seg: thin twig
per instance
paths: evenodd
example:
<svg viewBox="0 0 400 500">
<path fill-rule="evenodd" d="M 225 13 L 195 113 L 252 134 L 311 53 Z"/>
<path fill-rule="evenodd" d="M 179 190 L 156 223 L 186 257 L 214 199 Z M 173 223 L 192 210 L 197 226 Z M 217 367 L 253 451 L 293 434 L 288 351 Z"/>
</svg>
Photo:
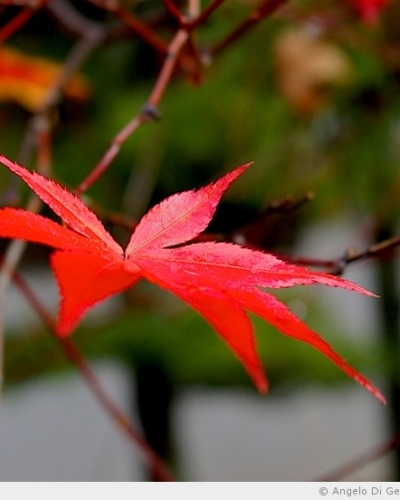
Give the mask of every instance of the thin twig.
<svg viewBox="0 0 400 500">
<path fill-rule="evenodd" d="M 2 392 L 3 384 L 4 350 L 4 336 L 5 299 L 7 289 L 10 281 L 21 259 L 26 248 L 26 242 L 21 240 L 13 240 L 9 244 L 0 267 L 0 395 Z M 26 208 L 29 212 L 37 213 L 41 210 L 42 204 L 41 200 L 34 194 L 32 194 L 27 203 Z M 44 159 L 49 156 L 47 153 L 39 156 Z M 0 396 L 0 408 L 2 398 Z M 39 164 L 39 170 L 41 170 L 41 165 Z M 47 167 L 44 164 L 44 169 Z"/>
<path fill-rule="evenodd" d="M 267 0 L 262 3 L 260 8 L 252 12 L 245 21 L 238 25 L 235 29 L 219 42 L 210 49 L 208 51 L 208 55 L 212 58 L 224 50 L 251 29 L 273 13 L 279 8 L 287 2 L 287 0 Z"/>
<path fill-rule="evenodd" d="M 211 4 L 200 13 L 197 17 L 183 25 L 186 29 L 192 30 L 198 26 L 205 23 L 208 19 L 214 12 L 216 10 L 226 1 L 224 0 L 214 0 Z"/>
<path fill-rule="evenodd" d="M 34 14 L 34 10 L 27 7 L 25 7 L 13 18 L 5 25 L 0 28 L 0 42 L 3 42 L 19 30 L 31 19 Z"/>
<path fill-rule="evenodd" d="M 162 0 L 166 8 L 171 15 L 177 19 L 179 23 L 181 23 L 183 17 L 180 11 L 173 1 L 174 0 Z"/>
<path fill-rule="evenodd" d="M 318 482 L 328 482 L 339 481 L 350 474 L 379 459 L 398 448 L 400 445 L 400 432 L 388 440 L 375 448 L 350 461 L 346 464 L 341 466 L 337 469 L 317 479 Z"/>
<path fill-rule="evenodd" d="M 121 6 L 114 10 L 114 12 L 129 29 L 145 42 L 152 47 L 162 54 L 166 53 L 168 49 L 168 44 L 151 28 L 144 22 L 136 16 L 126 9 Z"/>
<path fill-rule="evenodd" d="M 0 6 L 4 6 L 27 7 L 33 9 L 37 9 L 39 8 L 45 3 L 50 0 L 0 0 Z"/>
<path fill-rule="evenodd" d="M 166 466 L 135 427 L 109 396 L 103 388 L 96 375 L 80 351 L 72 341 L 68 338 L 60 338 L 56 333 L 54 316 L 47 309 L 27 283 L 18 273 L 14 272 L 12 278 L 16 285 L 40 317 L 45 325 L 59 345 L 67 357 L 80 373 L 88 385 L 91 391 L 106 412 L 121 431 L 125 433 L 128 437 L 142 453 L 144 459 L 153 472 L 156 478 L 161 481 L 174 481 L 173 476 Z"/>
<path fill-rule="evenodd" d="M 98 31 L 106 31 L 108 27 L 86 17 L 76 9 L 66 0 L 52 0 L 47 2 L 46 7 L 47 10 L 52 16 L 66 31 L 70 33 L 76 38 L 85 39 L 89 37 L 91 33 Z"/>
<path fill-rule="evenodd" d="M 73 49 L 64 65 L 59 78 L 48 91 L 44 107 L 36 114 L 32 118 L 20 150 L 19 163 L 26 163 L 36 146 L 38 150 L 38 171 L 47 174 L 49 173 L 50 153 L 50 132 L 51 122 L 49 115 L 51 108 L 58 103 L 64 88 L 73 74 L 78 70 L 91 52 L 101 41 L 100 32 L 96 31 L 88 33 L 88 39 L 80 41 Z M 2 390 L 3 382 L 4 331 L 4 307 L 6 291 L 11 277 L 23 255 L 26 245 L 25 241 L 15 240 L 10 243 L 5 255 L 4 262 L 0 270 L 0 395 Z M 39 212 L 41 208 L 41 203 L 35 195 L 31 196 L 25 209 L 32 212 Z"/>
<path fill-rule="evenodd" d="M 362 250 L 348 249 L 343 255 L 336 259 L 317 259 L 297 256 L 293 256 L 280 254 L 279 257 L 285 260 L 298 264 L 324 268 L 331 274 L 339 275 L 343 273 L 345 268 L 350 264 L 354 262 L 367 259 L 380 257 L 400 246 L 400 236 L 395 236 L 370 246 Z"/>
<path fill-rule="evenodd" d="M 151 120 L 157 120 L 161 117 L 157 107 L 162 97 L 171 78 L 179 57 L 181 51 L 188 39 L 189 35 L 186 30 L 178 30 L 169 45 L 166 57 L 164 63 L 147 102 L 128 124 L 116 135 L 100 161 L 90 174 L 83 180 L 76 190 L 77 195 L 81 195 L 105 172 L 119 152 L 124 142 L 143 124 Z"/>
</svg>

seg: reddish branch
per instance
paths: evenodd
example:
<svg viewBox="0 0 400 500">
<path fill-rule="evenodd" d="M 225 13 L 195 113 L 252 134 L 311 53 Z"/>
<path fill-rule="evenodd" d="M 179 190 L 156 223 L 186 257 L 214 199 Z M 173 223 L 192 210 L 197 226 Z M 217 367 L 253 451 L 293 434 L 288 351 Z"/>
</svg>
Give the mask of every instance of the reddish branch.
<svg viewBox="0 0 400 500">
<path fill-rule="evenodd" d="M 183 24 L 183 27 L 186 27 L 186 29 L 192 30 L 198 26 L 205 23 L 208 19 L 214 12 L 216 10 L 226 1 L 224 0 L 214 0 L 201 14 L 194 19 Z"/>
<path fill-rule="evenodd" d="M 213 57 L 218 54 L 236 41 L 255 26 L 257 25 L 272 14 L 287 2 L 287 0 L 265 0 L 258 9 L 250 13 L 247 19 L 240 24 L 229 34 L 207 52 Z"/>
<path fill-rule="evenodd" d="M 24 8 L 13 18 L 6 24 L 0 28 L 0 43 L 3 42 L 10 37 L 19 30 L 30 20 L 34 13 L 32 9 L 28 8 Z"/>
<path fill-rule="evenodd" d="M 37 9 L 43 6 L 48 0 L 0 0 L 0 6 L 10 6 L 23 7 L 27 7 L 31 9 Z"/>
<path fill-rule="evenodd" d="M 372 245 L 363 250 L 348 249 L 340 258 L 327 260 L 285 255 L 281 256 L 284 260 L 303 265 L 323 268 L 331 274 L 339 275 L 343 273 L 346 267 L 353 262 L 364 260 L 371 258 L 383 258 L 390 252 L 400 246 L 400 236 L 396 236 Z"/>
<path fill-rule="evenodd" d="M 120 150 L 122 145 L 139 126 L 151 120 L 156 120 L 160 118 L 160 114 L 157 107 L 167 87 L 177 63 L 179 55 L 189 36 L 185 30 L 179 30 L 174 37 L 169 45 L 165 61 L 148 100 L 139 113 L 115 136 L 106 152 L 100 161 L 87 178 L 83 180 L 76 190 L 76 194 L 80 195 L 84 193 L 107 169 Z"/>
<path fill-rule="evenodd" d="M 137 36 L 160 53 L 165 54 L 168 49 L 168 44 L 151 28 L 144 22 L 136 16 L 126 9 L 121 6 L 117 6 L 113 11 L 117 17 L 121 19 L 126 26 Z"/>
<path fill-rule="evenodd" d="M 163 2 L 170 14 L 174 16 L 177 20 L 180 27 L 190 31 L 194 30 L 198 26 L 204 24 L 208 19 L 226 0 L 215 0 L 208 5 L 199 15 L 193 18 L 192 16 L 186 14 L 182 14 L 180 10 L 176 6 L 172 0 L 163 0 Z"/>
<path fill-rule="evenodd" d="M 180 22 L 181 22 L 183 17 L 180 11 L 173 1 L 174 0 L 163 0 L 163 2 L 166 8 L 170 14 L 174 17 Z"/>
<path fill-rule="evenodd" d="M 56 334 L 54 317 L 49 312 L 33 291 L 18 273 L 14 272 L 12 277 L 13 281 L 42 320 L 44 324 L 57 342 L 67 357 L 78 370 L 103 408 L 120 430 L 125 433 L 130 440 L 140 449 L 145 460 L 153 472 L 155 478 L 161 481 L 173 481 L 174 479 L 171 473 L 162 461 L 150 446 L 141 434 L 137 431 L 129 420 L 108 395 L 104 390 L 97 377 L 79 350 L 69 338 L 61 338 Z"/>
<path fill-rule="evenodd" d="M 108 168 L 119 152 L 123 144 L 140 126 L 149 121 L 161 118 L 158 109 L 158 105 L 170 81 L 174 71 L 181 59 L 183 48 L 191 39 L 190 34 L 193 29 L 205 22 L 214 11 L 222 4 L 224 0 L 214 0 L 201 14 L 193 15 L 193 9 L 189 9 L 189 17 L 183 16 L 171 0 L 166 0 L 164 3 L 169 11 L 179 18 L 180 27 L 168 45 L 164 62 L 147 103 L 141 109 L 122 129 L 114 138 L 100 161 L 88 176 L 81 183 L 75 192 L 81 196 Z M 287 0 L 267 0 L 229 35 L 207 53 L 214 55 L 233 43 L 241 36 L 270 15 L 282 5 Z M 150 44 L 160 51 L 165 51 L 164 43 L 159 39 L 154 39 L 149 31 L 144 32 L 137 29 L 140 25 L 141 29 L 145 26 L 132 14 L 121 7 L 118 1 L 94 1 L 95 5 L 100 5 L 118 14 L 139 36 L 142 32 L 144 37 L 151 36 L 152 40 Z M 192 50 L 194 56 L 193 67 L 197 66 L 199 62 L 197 55 L 198 51 Z M 188 61 L 182 60 L 183 68 Z"/>
<path fill-rule="evenodd" d="M 378 446 L 372 450 L 356 458 L 332 472 L 324 476 L 317 479 L 316 481 L 328 482 L 339 481 L 350 474 L 377 460 L 400 447 L 400 433 L 395 435 L 387 441 Z"/>
</svg>

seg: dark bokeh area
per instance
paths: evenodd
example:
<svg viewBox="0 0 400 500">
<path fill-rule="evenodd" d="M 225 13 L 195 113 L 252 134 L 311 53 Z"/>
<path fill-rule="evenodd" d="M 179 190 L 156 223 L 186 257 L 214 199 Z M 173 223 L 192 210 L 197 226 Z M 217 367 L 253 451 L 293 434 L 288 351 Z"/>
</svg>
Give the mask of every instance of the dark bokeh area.
<svg viewBox="0 0 400 500">
<path fill-rule="evenodd" d="M 340 259 L 354 243 L 362 250 L 399 234 L 400 203 L 400 4 L 395 1 L 388 5 L 374 25 L 363 22 L 350 2 L 307 1 L 289 3 L 216 55 L 199 73 L 177 69 L 160 103 L 161 120 L 143 124 L 124 144 L 109 168 L 84 195 L 84 200 L 102 219 L 117 241 L 126 243 L 135 222 L 155 204 L 175 192 L 201 187 L 236 166 L 254 161 L 247 173 L 232 185 L 224 197 L 208 230 L 216 238 L 244 238 L 246 243 L 278 254 L 326 260 Z M 143 427 L 150 441 L 164 458 L 173 458 L 168 431 L 168 412 L 175 390 L 194 385 L 253 389 L 245 371 L 209 326 L 194 312 L 173 297 L 145 282 L 125 293 L 119 307 L 100 323 L 84 321 L 73 338 L 89 359 L 108 357 L 124 360 L 137 373 L 138 399 Z M 80 70 L 84 90 L 67 93 L 57 108 L 52 110 L 51 155 L 54 178 L 73 189 L 93 170 L 114 136 L 145 104 L 162 66 L 163 56 L 137 36 L 122 29 L 96 48 Z M 399 327 L 398 253 L 395 248 L 363 262 L 345 265 L 344 276 L 352 279 L 353 268 L 367 268 L 373 277 L 371 290 L 380 295 L 375 322 L 370 331 L 359 332 L 334 305 L 303 288 L 277 294 L 285 303 L 307 305 L 304 320 L 360 371 L 386 381 L 392 410 L 391 433 L 400 432 L 399 404 L 400 382 L 398 373 Z M 27 56 L 46 58 L 62 66 L 76 46 L 76 37 L 60 25 L 47 9 L 41 9 L 0 48 L 0 152 L 17 160 L 34 112 L 19 95 L 33 91 L 21 80 L 21 89 L 7 90 L 9 83 L 2 73 L 2 48 L 11 47 Z M 319 353 L 282 336 L 266 323 L 254 318 L 261 357 L 268 372 L 272 397 L 308 384 L 320 384 L 327 388 L 353 382 Z M 11 326 L 5 350 L 5 381 L 8 388 L 50 372 L 71 369 L 46 330 L 27 327 L 22 335 Z M 225 2 L 205 24 L 196 28 L 194 39 L 204 52 L 250 12 L 253 1 Z M 148 20 L 163 40 L 170 40 L 177 23 L 157 0 L 138 3 L 123 2 L 127 9 Z M 101 24 L 121 22 L 114 14 L 88 2 L 69 2 L 87 19 Z M 23 265 L 47 266 L 49 250 L 31 244 L 23 257 Z M 11 191 L 9 171 L 0 168 L 0 179 L 3 195 L 16 194 L 17 204 L 28 196 L 24 186 Z M 1 25 L 14 17 L 21 8 L 0 7 Z M 307 244 L 307 234 L 314 227 L 322 228 L 321 239 Z M 338 225 L 344 228 L 338 235 L 329 229 Z M 27 166 L 34 166 L 33 156 Z"/>
</svg>

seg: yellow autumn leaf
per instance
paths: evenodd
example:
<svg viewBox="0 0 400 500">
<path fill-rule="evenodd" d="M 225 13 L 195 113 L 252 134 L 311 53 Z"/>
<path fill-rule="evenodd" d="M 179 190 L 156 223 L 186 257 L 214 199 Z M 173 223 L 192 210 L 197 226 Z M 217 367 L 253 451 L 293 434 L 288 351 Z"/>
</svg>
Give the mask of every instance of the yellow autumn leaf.
<svg viewBox="0 0 400 500">
<path fill-rule="evenodd" d="M 38 110 L 44 105 L 47 93 L 53 84 L 57 81 L 62 69 L 62 65 L 42 57 L 30 56 L 12 48 L 0 46 L 0 100 L 11 101 L 15 102 L 27 110 L 34 112 Z M 83 100 L 87 99 L 90 94 L 90 87 L 88 81 L 82 75 L 78 75 L 71 78 L 64 90 L 66 96 L 74 99 Z"/>
</svg>

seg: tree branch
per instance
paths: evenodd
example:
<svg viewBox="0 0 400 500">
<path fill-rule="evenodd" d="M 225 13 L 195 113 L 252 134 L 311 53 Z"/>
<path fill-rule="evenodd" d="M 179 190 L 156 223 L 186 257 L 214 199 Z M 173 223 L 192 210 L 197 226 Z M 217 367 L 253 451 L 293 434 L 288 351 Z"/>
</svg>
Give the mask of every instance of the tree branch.
<svg viewBox="0 0 400 500">
<path fill-rule="evenodd" d="M 188 39 L 189 35 L 186 30 L 179 30 L 170 43 L 164 63 L 147 102 L 128 124 L 116 135 L 100 161 L 90 174 L 83 180 L 76 190 L 78 196 L 83 194 L 108 168 L 119 152 L 124 142 L 143 124 L 151 120 L 157 120 L 161 118 L 160 112 L 157 107 L 162 97 L 171 78 L 179 57 L 180 52 Z"/>
<path fill-rule="evenodd" d="M 235 29 L 219 42 L 210 49 L 208 51 L 209 56 L 213 58 L 245 34 L 251 29 L 273 13 L 288 1 L 286 0 L 265 0 L 262 4 L 260 8 L 252 12 L 245 21 L 238 25 Z"/>
<path fill-rule="evenodd" d="M 116 425 L 129 439 L 140 450 L 145 461 L 159 481 L 174 481 L 173 476 L 162 461 L 155 453 L 144 438 L 125 415 L 117 406 L 104 390 L 96 375 L 79 350 L 73 342 L 68 338 L 61 338 L 56 334 L 55 325 L 55 320 L 33 291 L 18 273 L 13 272 L 13 281 L 37 313 L 66 356 L 79 372 L 102 407 Z"/>
</svg>

